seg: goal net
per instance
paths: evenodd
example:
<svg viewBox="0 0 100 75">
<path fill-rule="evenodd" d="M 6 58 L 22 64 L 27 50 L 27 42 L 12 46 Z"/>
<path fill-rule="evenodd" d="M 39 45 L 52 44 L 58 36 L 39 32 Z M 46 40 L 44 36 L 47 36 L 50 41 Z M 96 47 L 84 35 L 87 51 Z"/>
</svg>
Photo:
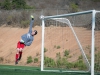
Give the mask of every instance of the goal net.
<svg viewBox="0 0 100 75">
<path fill-rule="evenodd" d="M 58 71 L 67 72 L 88 72 L 93 71 L 94 73 L 94 67 L 96 67 L 95 69 L 97 70 L 98 68 L 96 66 L 99 62 L 96 61 L 96 65 L 94 65 L 94 56 L 98 57 L 99 60 L 98 54 L 100 42 L 99 44 L 98 39 L 100 37 L 99 33 L 100 33 L 100 14 L 99 16 L 100 12 L 99 11 L 91 10 L 90 11 L 86 11 L 74 13 L 58 15 L 50 16 L 41 16 L 42 22 L 42 42 L 41 59 L 41 71 L 49 71 L 60 72 Z M 97 44 L 95 43 L 96 39 L 95 41 L 94 36 L 97 40 Z M 96 35 L 95 37 L 94 35 L 94 30 Z M 98 16 L 97 14 L 98 12 Z M 98 38 L 96 38 L 97 36 Z M 94 52 L 95 51 L 97 52 Z"/>
</svg>

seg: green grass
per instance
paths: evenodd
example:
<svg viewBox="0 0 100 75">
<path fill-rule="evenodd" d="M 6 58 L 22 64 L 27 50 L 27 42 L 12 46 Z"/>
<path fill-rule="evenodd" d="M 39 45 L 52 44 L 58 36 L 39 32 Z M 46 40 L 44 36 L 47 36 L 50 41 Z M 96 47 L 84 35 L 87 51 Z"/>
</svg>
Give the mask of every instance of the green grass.
<svg viewBox="0 0 100 75">
<path fill-rule="evenodd" d="M 41 71 L 40 72 L 40 67 L 33 67 L 23 66 L 19 66 L 15 65 L 17 66 L 4 65 L 0 65 L 0 75 L 92 75 L 89 73 L 74 73 L 68 72 L 70 73 L 63 72 L 65 73 L 61 72 L 47 72 L 43 71 L 45 72 Z M 97 73 L 97 75 L 98 75 L 98 74 Z"/>
<path fill-rule="evenodd" d="M 38 67 L 34 67 L 24 66 L 20 66 L 14 65 L 16 66 L 10 65 L 0 65 L 0 69 L 9 69 L 14 70 L 12 69 L 24 70 L 40 70 L 40 68 Z"/>
</svg>

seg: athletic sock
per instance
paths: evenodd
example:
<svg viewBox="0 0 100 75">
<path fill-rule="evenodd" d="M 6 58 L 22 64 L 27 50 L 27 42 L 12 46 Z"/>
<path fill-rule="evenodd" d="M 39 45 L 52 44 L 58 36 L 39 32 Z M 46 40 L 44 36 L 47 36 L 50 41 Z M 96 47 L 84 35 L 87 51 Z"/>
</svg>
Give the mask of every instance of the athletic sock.
<svg viewBox="0 0 100 75">
<path fill-rule="evenodd" d="M 16 54 L 16 61 L 18 61 L 19 54 Z"/>
<path fill-rule="evenodd" d="M 19 60 L 20 60 L 22 56 L 22 52 L 19 52 Z"/>
</svg>

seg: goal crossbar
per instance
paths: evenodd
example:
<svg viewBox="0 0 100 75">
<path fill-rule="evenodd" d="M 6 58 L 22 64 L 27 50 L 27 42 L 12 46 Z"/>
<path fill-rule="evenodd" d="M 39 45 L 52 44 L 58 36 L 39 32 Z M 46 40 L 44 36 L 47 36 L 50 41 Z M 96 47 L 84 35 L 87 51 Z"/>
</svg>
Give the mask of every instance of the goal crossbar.
<svg viewBox="0 0 100 75">
<path fill-rule="evenodd" d="M 45 18 L 42 14 L 40 18 L 43 19 L 56 18 L 64 17 L 67 16 L 65 17 L 70 16 L 79 15 L 84 14 L 88 14 L 93 12 L 95 10 L 88 10 L 90 11 L 85 11 L 73 13 L 67 14 L 57 15 L 49 16 L 45 16 Z"/>
</svg>

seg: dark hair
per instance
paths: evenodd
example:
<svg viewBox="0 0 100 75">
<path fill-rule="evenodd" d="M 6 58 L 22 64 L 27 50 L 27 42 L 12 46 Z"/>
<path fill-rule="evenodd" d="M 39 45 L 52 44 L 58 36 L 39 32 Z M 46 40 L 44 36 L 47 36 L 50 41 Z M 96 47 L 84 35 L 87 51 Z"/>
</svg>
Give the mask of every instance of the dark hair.
<svg viewBox="0 0 100 75">
<path fill-rule="evenodd" d="M 38 33 L 37 30 L 34 30 L 35 34 L 33 35 L 36 35 Z"/>
</svg>

